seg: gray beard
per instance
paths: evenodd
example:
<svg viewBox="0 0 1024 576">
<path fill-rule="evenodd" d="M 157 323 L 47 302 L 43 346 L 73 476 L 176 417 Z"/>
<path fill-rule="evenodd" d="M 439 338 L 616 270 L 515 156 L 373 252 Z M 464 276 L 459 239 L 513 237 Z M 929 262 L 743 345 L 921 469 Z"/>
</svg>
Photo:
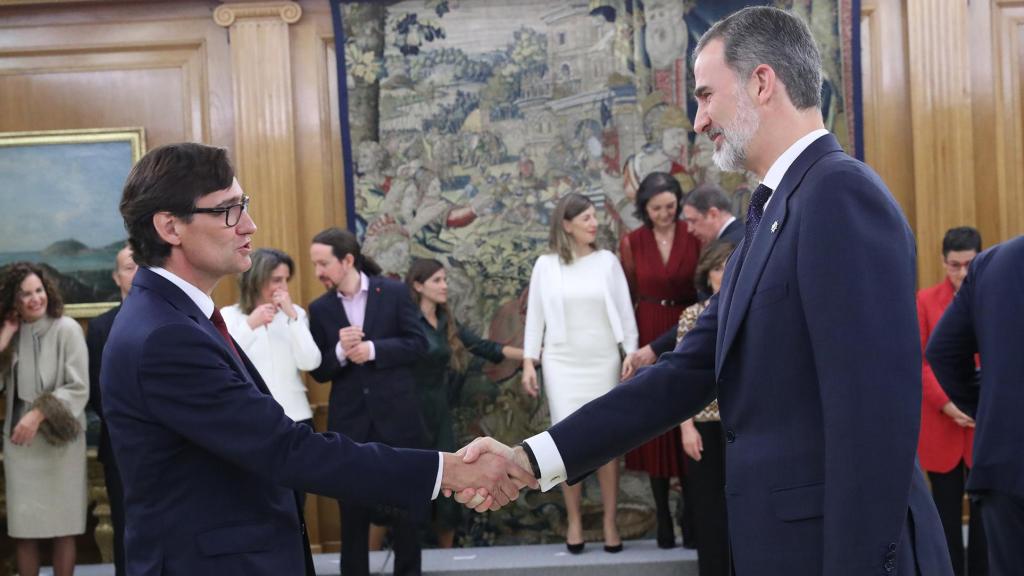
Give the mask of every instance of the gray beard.
<svg viewBox="0 0 1024 576">
<path fill-rule="evenodd" d="M 722 128 L 724 140 L 722 146 L 713 153 L 713 160 L 721 171 L 745 171 L 747 156 L 746 149 L 759 127 L 759 118 L 754 110 L 751 102 L 744 96 L 739 96 L 736 116 L 731 126 Z"/>
</svg>

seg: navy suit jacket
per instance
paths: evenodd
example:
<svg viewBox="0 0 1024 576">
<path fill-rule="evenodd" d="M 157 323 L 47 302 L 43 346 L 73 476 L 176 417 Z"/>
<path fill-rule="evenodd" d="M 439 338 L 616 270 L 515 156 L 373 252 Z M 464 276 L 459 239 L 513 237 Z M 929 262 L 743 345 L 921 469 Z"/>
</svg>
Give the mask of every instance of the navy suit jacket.
<svg viewBox="0 0 1024 576">
<path fill-rule="evenodd" d="M 728 262 L 721 291 L 673 352 L 549 430 L 573 479 L 692 416 L 717 395 L 725 434 L 728 523 L 736 573 L 740 576 L 847 576 L 912 574 L 917 562 L 922 574 L 951 575 L 949 557 L 934 506 L 915 460 L 921 400 L 921 359 L 915 301 L 915 243 L 902 212 L 875 173 L 843 152 L 831 134 L 812 143 L 789 168 L 771 199 L 744 263 L 739 262 L 742 244 Z"/>
<path fill-rule="evenodd" d="M 420 448 L 426 445 L 426 431 L 420 411 L 412 369 L 415 363 L 426 350 L 429 342 L 419 326 L 420 311 L 413 301 L 407 286 L 401 282 L 377 276 L 369 278 L 368 295 L 363 325 L 365 340 L 372 341 L 375 349 L 375 360 L 360 365 L 352 362 L 340 365 L 335 352 L 340 329 L 351 325 L 336 291 L 330 290 L 309 305 L 310 331 L 321 352 L 322 362 L 311 374 L 318 382 L 332 382 L 329 404 L 328 429 L 340 432 L 357 441 L 373 439 L 395 446 Z"/>
<path fill-rule="evenodd" d="M 120 309 L 119 305 L 88 321 L 86 337 L 89 358 L 90 394 L 88 404 L 99 418 L 101 424 L 97 456 L 100 462 L 107 463 L 115 466 L 103 412 L 102 403 L 102 393 L 100 383 L 100 369 L 102 361 L 102 354 L 114 320 Z"/>
<path fill-rule="evenodd" d="M 101 382 L 107 424 L 125 488 L 127 573 L 134 575 L 274 575 L 306 573 L 307 550 L 294 490 L 370 504 L 389 504 L 422 511 L 429 505 L 438 467 L 437 452 L 393 449 L 379 444 L 359 445 L 339 434 L 317 434 L 287 418 L 243 353 L 237 357 L 192 300 L 175 285 L 145 267 L 138 270 L 131 293 L 115 319 L 103 356 Z"/>
<path fill-rule="evenodd" d="M 1024 356 L 1020 347 L 1024 339 L 1024 235 L 1018 237 L 989 249 L 976 257 L 959 291 L 934 330 L 927 346 L 926 355 L 941 386 L 956 405 L 976 418 L 973 464 L 967 485 L 968 492 L 993 490 L 1024 498 L 1024 440 L 1020 428 L 1024 398 Z M 974 353 L 980 353 L 981 369 L 980 387 L 975 381 Z"/>
</svg>

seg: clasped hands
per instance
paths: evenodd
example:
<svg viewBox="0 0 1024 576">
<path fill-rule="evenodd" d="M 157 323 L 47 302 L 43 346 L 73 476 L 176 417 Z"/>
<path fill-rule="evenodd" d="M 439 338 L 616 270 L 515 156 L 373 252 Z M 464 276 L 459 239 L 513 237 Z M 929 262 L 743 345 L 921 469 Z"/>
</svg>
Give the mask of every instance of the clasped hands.
<svg viewBox="0 0 1024 576">
<path fill-rule="evenodd" d="M 339 330 L 339 342 L 347 360 L 357 364 L 364 364 L 370 360 L 370 345 L 368 341 L 364 341 L 365 334 L 360 326 L 348 326 Z"/>
<path fill-rule="evenodd" d="M 539 489 L 539 483 L 530 471 L 531 467 L 527 456 L 521 447 L 512 448 L 492 438 L 482 437 L 475 440 L 455 453 L 445 453 L 442 480 L 442 488 L 445 496 L 451 497 L 468 508 L 481 512 L 500 509 L 518 498 L 520 490 L 525 487 Z"/>
</svg>

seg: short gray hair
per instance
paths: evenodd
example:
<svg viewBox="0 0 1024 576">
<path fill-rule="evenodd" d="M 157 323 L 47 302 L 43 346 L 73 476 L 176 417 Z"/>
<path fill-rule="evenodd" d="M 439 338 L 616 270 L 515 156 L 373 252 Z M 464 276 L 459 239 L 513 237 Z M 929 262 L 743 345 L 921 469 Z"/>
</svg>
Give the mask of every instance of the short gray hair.
<svg viewBox="0 0 1024 576">
<path fill-rule="evenodd" d="M 721 39 L 724 44 L 724 55 L 726 63 L 734 70 L 741 81 L 746 81 L 757 66 L 763 64 L 770 66 L 784 85 L 791 101 L 797 109 L 820 108 L 822 78 L 820 53 L 808 25 L 800 18 L 780 9 L 764 6 L 756 6 L 742 9 L 714 24 L 701 38 L 695 51 L 695 58 L 712 40 Z"/>
<path fill-rule="evenodd" d="M 688 194 L 685 199 L 684 204 L 690 206 L 696 210 L 701 214 L 706 214 L 713 207 L 717 208 L 719 211 L 733 213 L 733 205 L 732 201 L 724 191 L 718 186 L 712 183 L 706 183 L 697 187 Z"/>
</svg>

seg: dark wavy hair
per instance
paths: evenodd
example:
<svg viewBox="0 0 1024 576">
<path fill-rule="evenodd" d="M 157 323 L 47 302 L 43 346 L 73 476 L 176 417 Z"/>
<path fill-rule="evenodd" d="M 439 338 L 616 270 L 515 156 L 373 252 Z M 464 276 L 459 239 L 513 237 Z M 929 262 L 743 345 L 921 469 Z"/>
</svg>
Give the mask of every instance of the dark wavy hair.
<svg viewBox="0 0 1024 576">
<path fill-rule="evenodd" d="M 451 350 L 450 367 L 461 374 L 468 367 L 468 352 L 458 335 L 458 331 L 455 319 L 447 305 L 438 303 L 437 307 L 447 317 L 446 338 Z M 405 282 L 409 288 L 415 302 L 419 304 L 421 296 L 414 288 L 413 284 L 418 283 L 422 284 L 444 267 L 439 260 L 425 258 L 416 258 L 411 265 L 405 277 Z"/>
<path fill-rule="evenodd" d="M 719 266 L 724 266 L 735 247 L 732 243 L 723 240 L 719 240 L 711 243 L 701 251 L 695 273 L 694 282 L 695 286 L 699 292 L 712 293 L 712 288 L 710 284 L 710 272 Z"/>
<path fill-rule="evenodd" d="M 0 323 L 16 314 L 17 302 L 23 281 L 34 273 L 40 280 L 47 296 L 47 315 L 55 319 L 62 315 L 64 306 L 62 297 L 56 284 L 43 267 L 37 264 L 25 261 L 19 261 L 7 265 L 0 269 Z M 0 374 L 4 374 L 10 369 L 13 356 L 13 342 L 7 348 L 0 353 Z"/>
<path fill-rule="evenodd" d="M 133 167 L 126 181 L 120 203 L 120 209 L 136 263 L 145 266 L 161 266 L 171 252 L 171 246 L 161 239 L 153 223 L 153 216 L 160 212 L 169 212 L 189 223 L 198 198 L 230 187 L 234 178 L 234 172 L 225 149 L 187 142 L 161 146 L 150 151 Z"/>
<path fill-rule="evenodd" d="M 354 258 L 355 268 L 369 276 L 379 276 L 383 269 L 370 257 L 362 254 L 358 240 L 352 232 L 335 227 L 331 227 L 316 234 L 312 239 L 312 243 L 330 246 L 335 257 L 340 260 L 349 254 L 353 254 Z"/>
<path fill-rule="evenodd" d="M 683 208 L 683 192 L 677 179 L 669 173 L 661 172 L 652 172 L 643 179 L 636 194 L 635 205 L 635 214 L 647 228 L 653 228 L 653 222 L 647 213 L 646 206 L 653 197 L 665 192 L 671 192 L 676 197 L 677 203 L 675 218 L 678 220 Z"/>
</svg>

